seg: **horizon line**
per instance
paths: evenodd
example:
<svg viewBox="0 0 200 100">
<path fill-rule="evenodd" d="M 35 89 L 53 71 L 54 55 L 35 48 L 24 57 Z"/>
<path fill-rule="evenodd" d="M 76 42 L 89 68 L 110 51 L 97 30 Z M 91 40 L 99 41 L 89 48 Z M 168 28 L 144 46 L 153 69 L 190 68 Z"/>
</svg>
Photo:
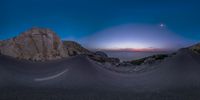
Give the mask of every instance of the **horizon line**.
<svg viewBox="0 0 200 100">
<path fill-rule="evenodd" d="M 168 52 L 177 51 L 175 49 L 171 49 L 161 48 L 100 48 L 102 49 L 98 48 L 96 49 L 91 49 L 89 50 L 100 51 L 106 51 L 121 52 Z"/>
</svg>

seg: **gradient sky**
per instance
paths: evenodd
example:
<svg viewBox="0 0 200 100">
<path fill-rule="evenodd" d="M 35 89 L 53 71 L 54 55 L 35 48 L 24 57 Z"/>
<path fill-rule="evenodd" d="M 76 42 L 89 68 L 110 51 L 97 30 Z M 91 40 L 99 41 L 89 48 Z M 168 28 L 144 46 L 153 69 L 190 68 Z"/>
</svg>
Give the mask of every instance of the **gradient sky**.
<svg viewBox="0 0 200 100">
<path fill-rule="evenodd" d="M 51 29 L 55 31 L 62 39 L 79 41 L 78 42 L 89 48 L 177 48 L 195 43 L 200 41 L 200 5 L 199 7 L 200 1 L 196 0 L 187 0 L 189 1 L 181 0 L 123 0 L 0 0 L 0 9 L 1 13 L 0 20 L 0 39 L 6 39 L 15 36 L 24 31 L 34 26 L 41 27 L 46 27 Z"/>
</svg>

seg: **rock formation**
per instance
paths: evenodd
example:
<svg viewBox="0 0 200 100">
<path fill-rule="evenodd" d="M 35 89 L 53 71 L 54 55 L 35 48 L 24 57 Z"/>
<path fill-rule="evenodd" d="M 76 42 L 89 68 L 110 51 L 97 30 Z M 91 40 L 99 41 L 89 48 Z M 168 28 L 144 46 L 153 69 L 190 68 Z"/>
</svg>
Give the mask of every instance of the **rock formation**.
<svg viewBox="0 0 200 100">
<path fill-rule="evenodd" d="M 68 56 L 73 56 L 83 54 L 87 54 L 92 53 L 90 51 L 84 48 L 79 44 L 73 41 L 63 41 L 63 44 L 65 48 L 65 52 L 66 52 L 70 55 Z"/>
<path fill-rule="evenodd" d="M 68 52 L 66 52 L 66 49 L 59 37 L 56 34 L 56 33 L 48 29 L 44 28 L 31 28 L 32 29 L 28 30 L 27 31 L 22 33 L 18 36 L 7 40 L 1 41 L 0 42 L 0 50 L 1 54 L 17 58 L 22 59 L 24 59 L 36 61 L 41 61 L 58 59 L 69 56 Z M 69 44 L 71 44 L 70 42 Z M 77 46 L 73 46 L 75 47 Z M 73 47 L 72 48 L 69 49 L 72 49 Z"/>
<path fill-rule="evenodd" d="M 200 43 L 195 45 L 194 45 L 190 47 L 189 48 L 189 49 L 198 54 L 200 54 Z"/>
<path fill-rule="evenodd" d="M 137 60 L 127 61 L 133 65 L 136 65 L 149 64 L 147 65 L 155 63 L 156 61 L 160 61 L 170 56 L 167 54 L 159 54 L 155 55 L 143 58 Z"/>
<path fill-rule="evenodd" d="M 96 54 L 94 55 L 98 55 L 102 57 L 107 57 L 109 56 L 105 53 L 100 51 L 98 51 L 94 53 Z"/>
<path fill-rule="evenodd" d="M 61 41 L 61 39 L 57 36 L 55 32 L 51 31 L 50 29 L 42 28 L 32 28 L 22 33 L 18 36 L 7 40 L 0 41 L 0 54 L 9 56 L 20 59 L 23 59 L 35 61 L 42 61 L 59 59 L 65 57 L 77 55 L 82 54 L 86 54 L 90 53 L 90 51 L 84 48 L 79 44 L 75 42 L 71 41 Z"/>
<path fill-rule="evenodd" d="M 113 65 L 116 65 L 120 63 L 120 59 L 119 58 L 115 58 L 109 57 L 103 52 L 98 51 L 98 52 L 93 53 L 88 55 L 89 58 L 97 62 L 104 63 L 109 63 Z"/>
</svg>

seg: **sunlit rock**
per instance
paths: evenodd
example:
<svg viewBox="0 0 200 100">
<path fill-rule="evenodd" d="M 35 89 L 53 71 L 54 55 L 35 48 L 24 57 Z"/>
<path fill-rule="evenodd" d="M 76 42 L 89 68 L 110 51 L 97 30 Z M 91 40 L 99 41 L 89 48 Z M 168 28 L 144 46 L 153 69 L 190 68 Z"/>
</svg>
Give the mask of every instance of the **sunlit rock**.
<svg viewBox="0 0 200 100">
<path fill-rule="evenodd" d="M 66 53 L 62 42 L 60 39 L 56 34 L 56 33 L 48 29 L 44 28 L 32 28 L 22 33 L 18 36 L 7 40 L 2 41 L 0 47 L 1 45 L 1 53 L 5 55 L 21 59 L 24 59 L 36 61 L 41 61 L 58 59 L 69 56 L 68 55 L 67 51 Z"/>
</svg>

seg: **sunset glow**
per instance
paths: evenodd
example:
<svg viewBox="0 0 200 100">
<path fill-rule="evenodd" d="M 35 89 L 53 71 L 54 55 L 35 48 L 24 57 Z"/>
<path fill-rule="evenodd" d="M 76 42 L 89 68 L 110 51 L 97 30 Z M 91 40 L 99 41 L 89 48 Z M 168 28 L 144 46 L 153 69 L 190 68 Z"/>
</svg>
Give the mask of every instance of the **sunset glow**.
<svg viewBox="0 0 200 100">
<path fill-rule="evenodd" d="M 86 47 L 93 49 L 98 49 L 115 50 L 119 50 L 138 51 L 148 51 L 167 50 L 173 50 L 178 48 L 184 45 L 186 45 L 183 38 L 171 32 L 167 29 L 162 29 L 156 25 L 142 25 L 128 24 L 124 24 L 126 25 L 121 25 L 114 27 L 109 28 L 99 32 L 93 34 L 93 35 L 86 38 L 82 40 L 82 43 L 85 44 Z"/>
<path fill-rule="evenodd" d="M 99 49 L 97 50 L 108 51 L 116 51 L 129 52 L 160 52 L 171 51 L 167 49 L 155 48 L 111 48 L 109 49 Z"/>
</svg>

